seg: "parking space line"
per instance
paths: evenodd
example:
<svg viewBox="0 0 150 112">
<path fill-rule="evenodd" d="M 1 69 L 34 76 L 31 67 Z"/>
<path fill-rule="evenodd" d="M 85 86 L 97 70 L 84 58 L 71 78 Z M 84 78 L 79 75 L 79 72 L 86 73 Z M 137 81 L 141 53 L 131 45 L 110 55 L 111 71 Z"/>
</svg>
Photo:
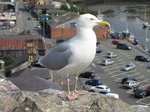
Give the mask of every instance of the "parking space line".
<svg viewBox="0 0 150 112">
<path fill-rule="evenodd" d="M 112 74 L 112 75 L 116 72 L 122 72 L 119 74 L 125 73 L 119 70 L 115 70 L 115 71 L 110 72 L 107 74 Z"/>
<path fill-rule="evenodd" d="M 146 99 L 150 98 L 150 96 L 145 98 L 135 101 L 137 102 L 135 103 L 143 104 L 147 106 L 150 105 L 150 103 L 146 104 L 148 103 L 141 102 L 144 101 Z"/>
</svg>

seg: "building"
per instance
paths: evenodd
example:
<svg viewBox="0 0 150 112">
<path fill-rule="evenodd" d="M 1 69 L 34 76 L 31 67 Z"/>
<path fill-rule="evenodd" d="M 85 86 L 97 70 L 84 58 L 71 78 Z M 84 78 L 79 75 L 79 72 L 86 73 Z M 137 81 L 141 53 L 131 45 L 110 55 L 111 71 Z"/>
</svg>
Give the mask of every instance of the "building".
<svg viewBox="0 0 150 112">
<path fill-rule="evenodd" d="M 77 18 L 79 17 L 79 14 L 77 13 L 72 12 L 68 12 L 62 15 L 57 16 L 51 19 L 46 21 L 46 26 L 45 31 L 47 35 L 48 33 L 49 38 L 56 39 L 67 39 L 71 38 L 75 36 L 77 32 L 76 31 L 76 26 L 75 26 Z M 106 39 L 108 35 L 107 36 L 108 32 L 108 29 L 104 28 L 103 28 L 98 27 L 94 28 L 94 30 L 98 39 Z"/>
<path fill-rule="evenodd" d="M 43 40 L 41 36 L 33 36 L 17 35 L 0 35 L 0 55 L 8 55 L 13 57 L 17 59 L 18 58 L 23 56 L 27 54 L 29 59 L 29 61 L 33 61 L 34 59 L 32 58 L 36 58 L 36 55 L 44 55 L 45 53 L 45 48 Z"/>
</svg>

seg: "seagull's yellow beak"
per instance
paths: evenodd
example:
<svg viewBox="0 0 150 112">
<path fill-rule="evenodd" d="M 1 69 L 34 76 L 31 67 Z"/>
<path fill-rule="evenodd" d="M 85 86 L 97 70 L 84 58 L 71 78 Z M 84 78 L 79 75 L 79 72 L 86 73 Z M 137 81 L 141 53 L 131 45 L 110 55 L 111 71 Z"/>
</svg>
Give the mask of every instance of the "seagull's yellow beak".
<svg viewBox="0 0 150 112">
<path fill-rule="evenodd" d="M 106 27 L 110 27 L 111 26 L 108 22 L 104 21 L 98 22 L 99 25 Z"/>
</svg>

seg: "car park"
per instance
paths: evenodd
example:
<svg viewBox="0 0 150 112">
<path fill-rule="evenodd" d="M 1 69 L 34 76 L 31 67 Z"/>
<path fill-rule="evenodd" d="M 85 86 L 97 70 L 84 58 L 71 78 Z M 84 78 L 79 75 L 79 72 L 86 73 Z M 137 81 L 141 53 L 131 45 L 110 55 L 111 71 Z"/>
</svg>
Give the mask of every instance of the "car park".
<svg viewBox="0 0 150 112">
<path fill-rule="evenodd" d="M 124 77 L 121 82 L 123 84 L 127 81 L 131 80 L 136 81 L 138 80 L 132 77 Z"/>
<path fill-rule="evenodd" d="M 140 83 L 137 81 L 129 80 L 125 82 L 124 85 L 125 88 L 130 88 L 130 89 L 139 87 Z"/>
<path fill-rule="evenodd" d="M 149 62 L 150 60 L 147 56 L 139 55 L 138 54 L 135 58 L 135 61 L 138 61 Z"/>
<path fill-rule="evenodd" d="M 106 55 L 107 58 L 116 58 L 117 56 L 117 54 L 113 52 L 107 52 Z"/>
<path fill-rule="evenodd" d="M 91 87 L 89 91 L 94 92 L 109 91 L 110 92 L 111 91 L 110 88 L 105 85 L 97 85 L 99 86 L 95 86 Z"/>
<path fill-rule="evenodd" d="M 118 40 L 113 40 L 112 43 L 113 44 L 117 45 L 119 43 L 124 43 L 122 41 Z"/>
<path fill-rule="evenodd" d="M 130 50 L 133 48 L 129 45 L 125 43 L 118 43 L 117 45 L 117 49 Z"/>
<path fill-rule="evenodd" d="M 125 71 L 134 70 L 136 66 L 133 64 L 127 64 L 120 69 L 123 71 Z"/>
<path fill-rule="evenodd" d="M 137 89 L 134 93 L 134 97 L 143 98 L 147 97 L 145 96 L 150 96 L 150 90 L 144 89 Z"/>
<path fill-rule="evenodd" d="M 103 83 L 104 82 L 100 79 L 98 78 L 94 78 L 90 80 L 87 80 L 85 83 L 85 84 L 90 85 L 97 86 L 98 85 L 102 85 Z"/>
<path fill-rule="evenodd" d="M 101 61 L 101 65 L 105 65 L 105 66 L 114 64 L 114 61 L 108 59 L 104 59 Z"/>
<path fill-rule="evenodd" d="M 87 72 L 82 73 L 78 76 L 81 78 L 81 77 L 84 78 L 93 78 L 98 74 L 95 74 L 95 73 L 91 71 L 87 71 Z"/>
<path fill-rule="evenodd" d="M 119 95 L 115 93 L 113 93 L 106 91 L 100 91 L 102 92 L 98 92 L 107 96 L 113 97 L 119 99 Z"/>
</svg>

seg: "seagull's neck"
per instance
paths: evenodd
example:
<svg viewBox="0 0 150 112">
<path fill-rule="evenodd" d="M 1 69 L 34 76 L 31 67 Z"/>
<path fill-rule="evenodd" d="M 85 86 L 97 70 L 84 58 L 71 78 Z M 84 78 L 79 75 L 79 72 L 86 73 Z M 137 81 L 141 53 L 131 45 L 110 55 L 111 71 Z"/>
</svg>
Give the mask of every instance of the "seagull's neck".
<svg viewBox="0 0 150 112">
<path fill-rule="evenodd" d="M 88 41 L 89 40 L 90 41 L 94 41 L 95 43 L 96 39 L 96 36 L 94 30 L 93 32 L 93 28 L 88 28 L 80 27 L 82 28 L 77 28 L 77 35 L 78 39 L 81 38 Z"/>
</svg>

